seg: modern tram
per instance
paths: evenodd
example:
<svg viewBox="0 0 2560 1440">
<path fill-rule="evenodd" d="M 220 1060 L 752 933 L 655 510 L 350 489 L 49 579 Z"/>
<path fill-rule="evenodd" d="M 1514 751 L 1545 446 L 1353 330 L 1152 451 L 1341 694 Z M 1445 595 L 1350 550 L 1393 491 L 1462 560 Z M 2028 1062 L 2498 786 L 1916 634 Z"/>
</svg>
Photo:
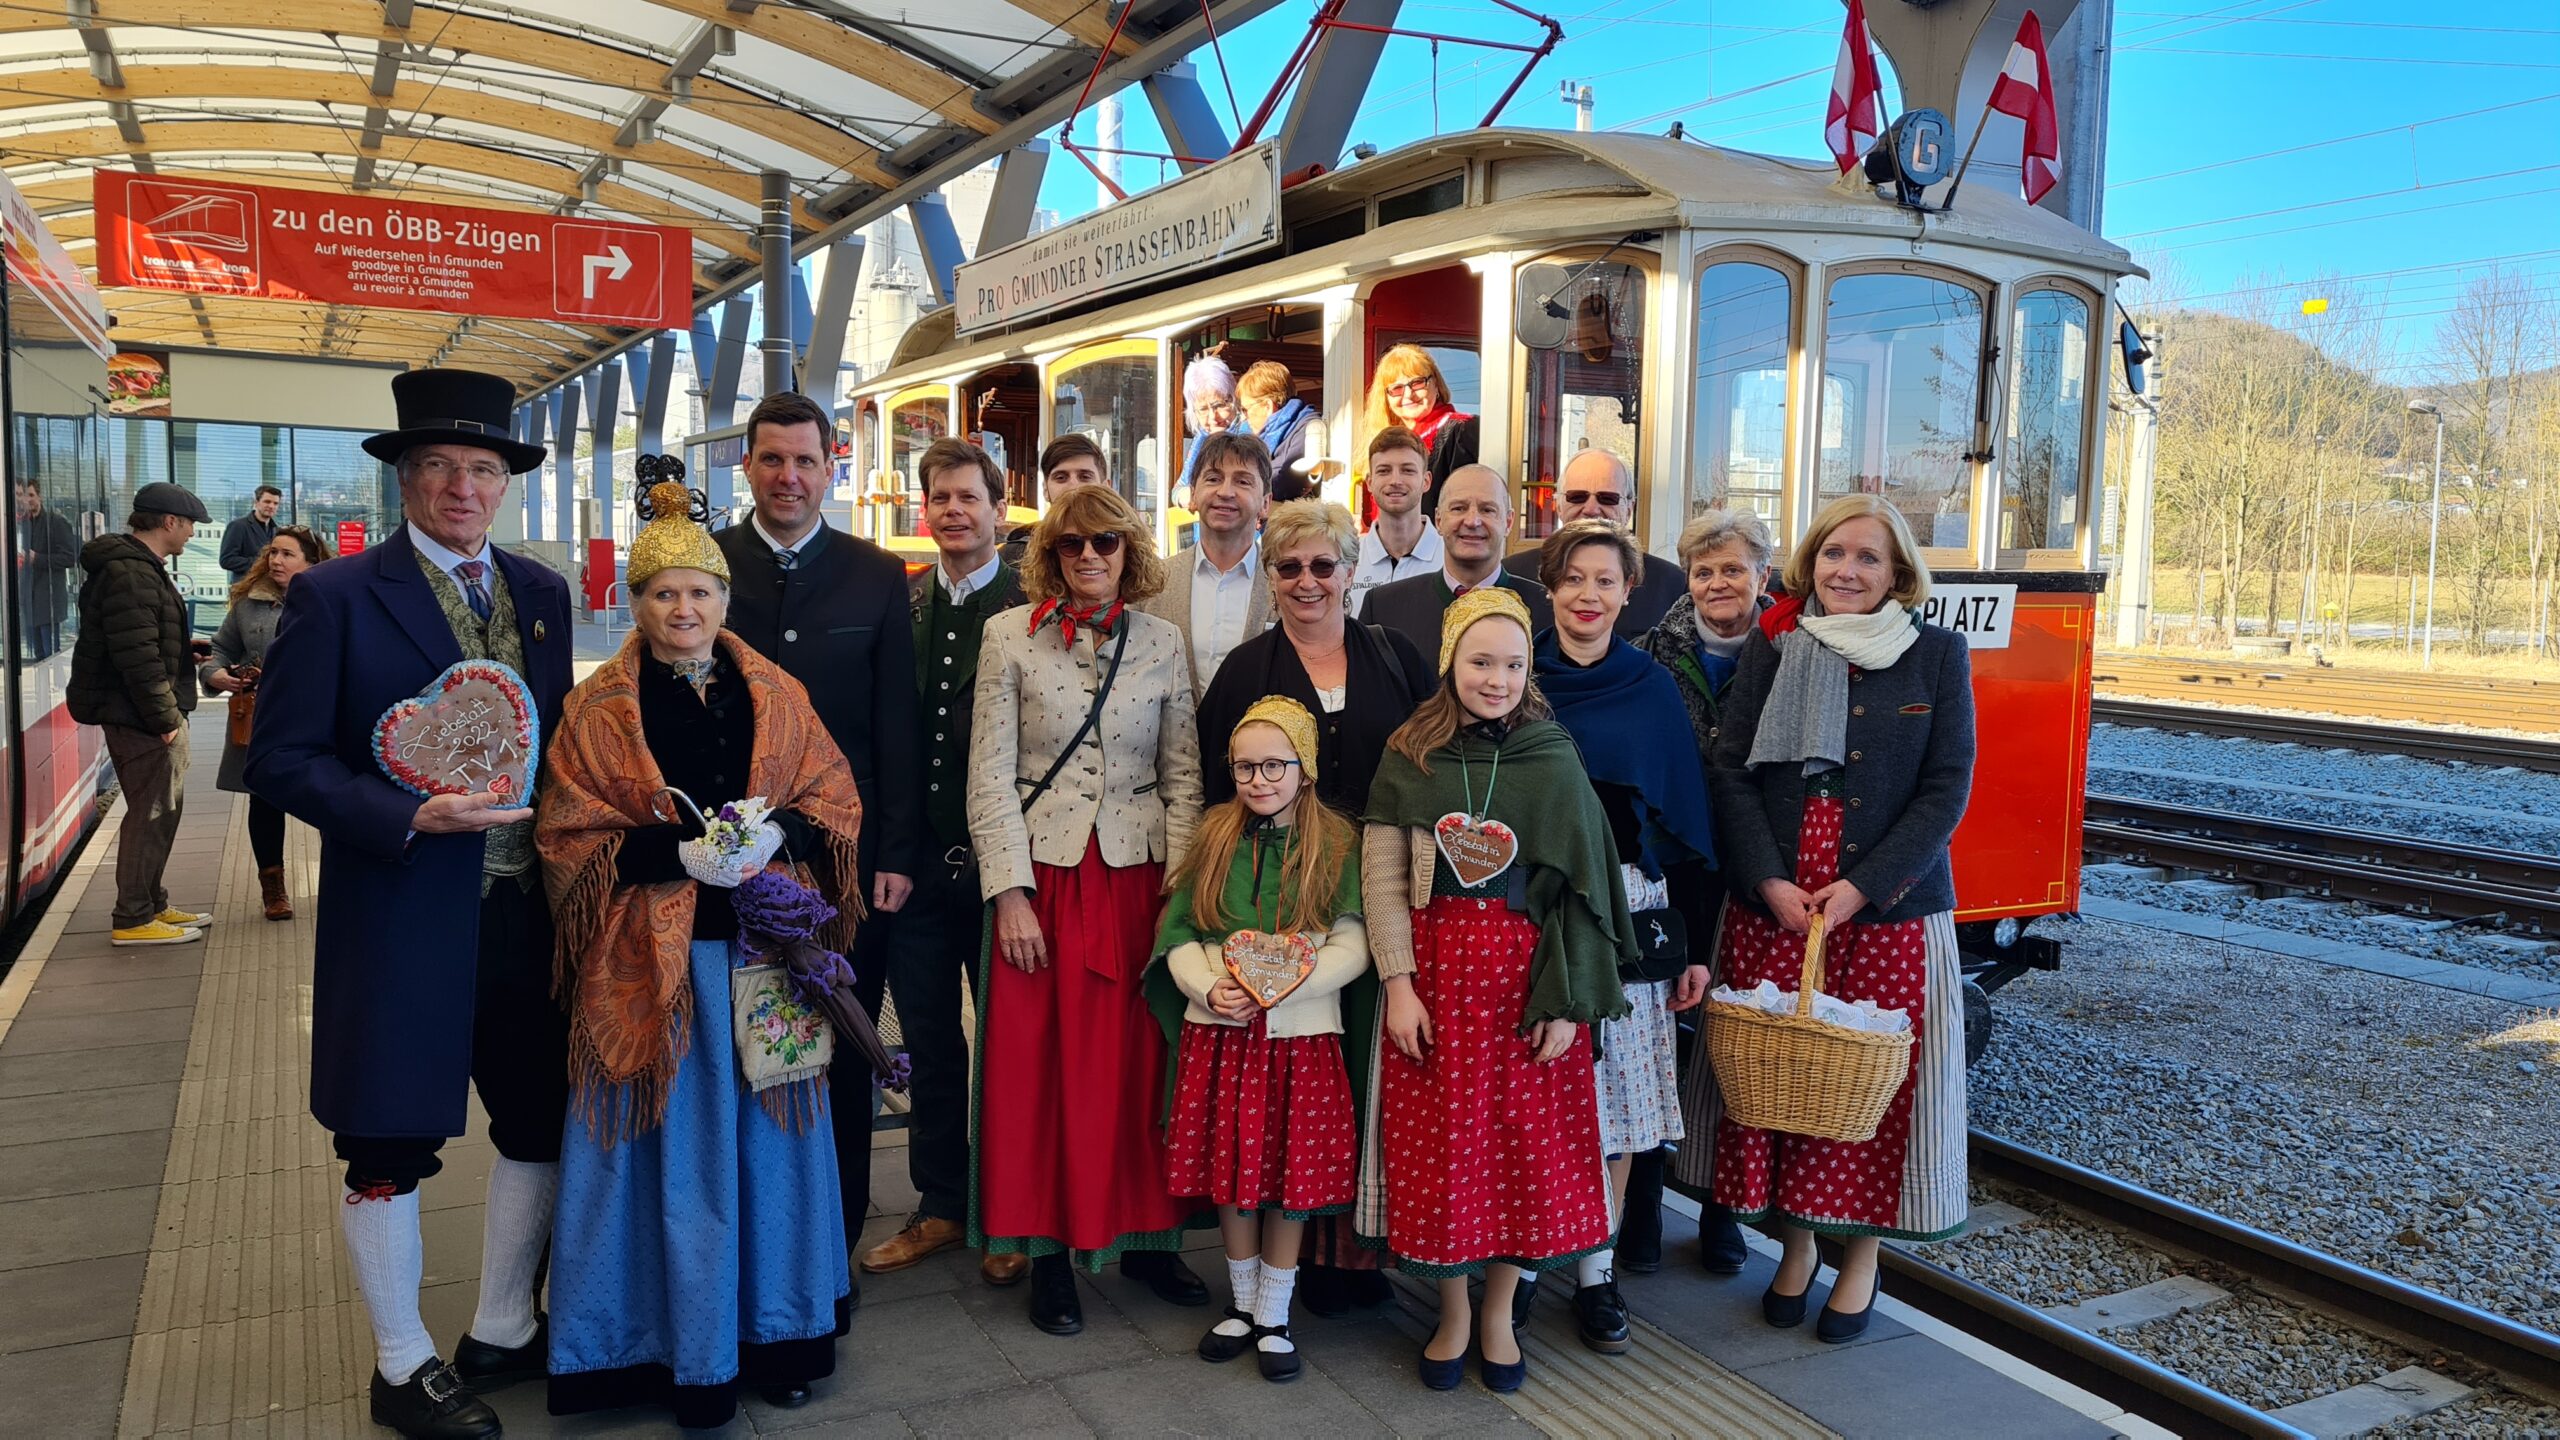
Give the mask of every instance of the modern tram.
<svg viewBox="0 0 2560 1440">
<path fill-rule="evenodd" d="M 915 550 L 918 455 L 936 437 L 967 434 L 1001 457 L 1016 505 L 1037 506 L 1036 455 L 1044 438 L 1082 429 L 1103 446 L 1115 483 L 1171 544 L 1181 519 L 1168 469 L 1185 453 L 1184 364 L 1214 347 L 1235 372 L 1266 358 L 1285 365 L 1322 426 L 1306 453 L 1341 462 L 1325 496 L 1355 504 L 1371 367 L 1394 344 L 1414 341 L 1434 353 L 1459 409 L 1480 418 L 1480 459 L 1512 478 L 1520 547 L 1554 528 L 1556 477 L 1583 447 L 1613 449 L 1637 476 L 1639 538 L 1665 556 L 1686 520 L 1709 507 L 1747 507 L 1767 518 L 1783 547 L 1833 495 L 1872 491 L 1901 508 L 1940 584 L 1931 615 L 1970 636 L 1982 743 L 1970 812 L 1954 842 L 1972 1029 L 1987 1028 L 1987 991 L 2027 969 L 2058 965 L 2056 942 L 2020 934 L 2028 918 L 2077 911 L 2096 601 L 2114 561 L 2118 504 L 2102 487 L 2113 286 L 2136 270 L 2125 250 L 1982 179 L 1950 211 L 1911 207 L 1855 174 L 1666 137 L 1493 128 L 1438 137 L 1284 185 L 1261 249 L 961 335 L 974 265 L 960 269 L 958 304 L 924 315 L 901 340 L 894 363 L 849 396 L 856 532 Z M 1203 170 L 1076 224 L 1143 235 L 1215 211 L 1177 193 Z M 1037 257 L 1061 276 L 1077 236 Z"/>
</svg>

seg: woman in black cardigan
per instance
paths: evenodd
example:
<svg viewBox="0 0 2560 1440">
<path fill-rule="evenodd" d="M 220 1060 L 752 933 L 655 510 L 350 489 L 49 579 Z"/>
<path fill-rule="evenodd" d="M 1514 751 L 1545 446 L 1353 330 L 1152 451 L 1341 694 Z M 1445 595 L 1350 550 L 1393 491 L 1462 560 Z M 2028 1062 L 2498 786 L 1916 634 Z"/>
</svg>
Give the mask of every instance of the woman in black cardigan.
<svg viewBox="0 0 2560 1440">
<path fill-rule="evenodd" d="M 1358 553 L 1358 536 L 1345 508 L 1309 497 L 1273 507 L 1263 530 L 1260 555 L 1270 577 L 1278 624 L 1238 645 L 1222 663 L 1197 708 L 1205 803 L 1215 806 L 1234 794 L 1226 744 L 1247 709 L 1268 694 L 1298 700 L 1317 721 L 1317 793 L 1325 803 L 1355 820 L 1363 814 L 1386 741 L 1439 682 L 1432 666 L 1402 634 L 1349 618 L 1345 600 Z M 1354 1305 L 1382 1304 L 1389 1292 L 1375 1254 L 1356 1244 L 1346 1217 L 1330 1217 L 1309 1226 L 1298 1294 L 1312 1312 L 1333 1316 Z M 1365 1090 L 1377 995 L 1374 977 L 1364 977 L 1343 992 L 1344 1048 L 1357 1100 Z"/>
<path fill-rule="evenodd" d="M 1853 493 L 1827 504 L 1787 561 L 1782 599 L 1747 641 L 1724 705 L 1710 773 L 1730 903 L 1718 955 L 1720 983 L 1747 990 L 1766 978 L 1787 992 L 1798 988 L 1810 916 L 1826 920 L 1826 994 L 1906 1011 L 1919 1038 L 1909 1074 L 1872 1141 L 1831 1141 L 1720 1122 L 1715 1144 L 1714 1198 L 1742 1221 L 1778 1220 L 1787 1251 L 1763 1303 L 1767 1320 L 1781 1327 L 1800 1323 L 1818 1264 L 1816 1232 L 1845 1240 L 1845 1259 L 1817 1329 L 1833 1343 L 1862 1334 L 1872 1310 L 1878 1239 L 1938 1240 L 1961 1230 L 1968 1208 L 1961 999 L 1949 847 L 1969 793 L 1976 744 L 1968 652 L 1963 638 L 1917 619 L 1930 576 L 1899 513 L 1880 497 Z"/>
</svg>

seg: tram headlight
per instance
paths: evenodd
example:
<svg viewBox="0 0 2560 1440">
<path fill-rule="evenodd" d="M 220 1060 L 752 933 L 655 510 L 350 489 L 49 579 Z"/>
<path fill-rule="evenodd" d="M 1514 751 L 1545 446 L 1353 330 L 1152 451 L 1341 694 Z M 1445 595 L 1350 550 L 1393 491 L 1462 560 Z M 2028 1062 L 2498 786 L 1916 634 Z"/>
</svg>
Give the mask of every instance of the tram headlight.
<svg viewBox="0 0 2560 1440">
<path fill-rule="evenodd" d="M 1996 946 L 2003 949 L 2009 948 L 2016 944 L 2020 936 L 2022 928 L 2020 922 L 2014 917 L 2005 917 L 1995 923 L 1992 937 Z"/>
</svg>

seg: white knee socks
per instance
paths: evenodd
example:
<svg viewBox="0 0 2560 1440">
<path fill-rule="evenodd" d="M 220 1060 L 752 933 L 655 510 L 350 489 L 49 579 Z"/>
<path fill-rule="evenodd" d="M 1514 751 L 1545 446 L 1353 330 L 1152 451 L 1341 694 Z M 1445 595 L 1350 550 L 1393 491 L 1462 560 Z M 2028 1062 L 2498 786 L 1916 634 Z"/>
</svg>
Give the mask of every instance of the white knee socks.
<svg viewBox="0 0 2560 1440">
<path fill-rule="evenodd" d="M 1230 1280 L 1233 1310 L 1249 1317 L 1256 1315 L 1259 1292 L 1259 1278 L 1263 1271 L 1258 1257 L 1240 1260 L 1230 1259 L 1225 1260 Z M 1229 1317 L 1221 1320 L 1213 1329 L 1214 1333 L 1230 1338 L 1239 1339 L 1250 1333 L 1250 1324 Z"/>
<path fill-rule="evenodd" d="M 1577 1263 L 1577 1286 L 1585 1288 L 1601 1284 L 1612 1278 L 1614 1267 L 1614 1247 L 1601 1249 L 1583 1257 Z"/>
<path fill-rule="evenodd" d="M 484 1344 L 511 1349 L 531 1342 L 537 1330 L 532 1289 L 541 1253 L 551 1230 L 558 1180 L 558 1164 L 519 1162 L 501 1158 L 496 1161 L 489 1180 L 484 1219 L 484 1247 L 477 1308 L 469 1333 Z"/>
<path fill-rule="evenodd" d="M 1267 1328 L 1287 1327 L 1297 1273 L 1296 1268 L 1278 1269 L 1263 1264 L 1259 1269 L 1257 1296 L 1252 1312 L 1257 1326 Z M 1265 1335 L 1258 1340 L 1257 1348 L 1265 1352 L 1286 1353 L 1294 1350 L 1294 1342 L 1283 1336 Z"/>
<path fill-rule="evenodd" d="M 418 1195 L 413 1192 L 383 1199 L 364 1199 L 338 1207 L 357 1287 L 365 1303 L 376 1340 L 378 1368 L 386 1380 L 403 1383 L 419 1369 L 439 1356 L 421 1317 L 419 1301 L 423 1264 Z"/>
</svg>

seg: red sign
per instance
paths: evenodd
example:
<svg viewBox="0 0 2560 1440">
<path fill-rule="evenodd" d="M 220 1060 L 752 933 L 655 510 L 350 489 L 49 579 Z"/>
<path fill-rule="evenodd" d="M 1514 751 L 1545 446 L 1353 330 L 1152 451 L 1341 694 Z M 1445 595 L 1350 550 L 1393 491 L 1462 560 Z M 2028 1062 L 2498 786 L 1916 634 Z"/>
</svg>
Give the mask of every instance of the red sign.
<svg viewBox="0 0 2560 1440">
<path fill-rule="evenodd" d="M 211 182 L 102 170 L 94 172 L 99 284 L 410 310 L 654 328 L 684 328 L 692 321 L 691 235 L 680 228 L 224 182 Z"/>
<path fill-rule="evenodd" d="M 367 525 L 361 521 L 341 521 L 337 526 L 336 555 L 343 556 L 360 552 L 367 547 Z"/>
</svg>

